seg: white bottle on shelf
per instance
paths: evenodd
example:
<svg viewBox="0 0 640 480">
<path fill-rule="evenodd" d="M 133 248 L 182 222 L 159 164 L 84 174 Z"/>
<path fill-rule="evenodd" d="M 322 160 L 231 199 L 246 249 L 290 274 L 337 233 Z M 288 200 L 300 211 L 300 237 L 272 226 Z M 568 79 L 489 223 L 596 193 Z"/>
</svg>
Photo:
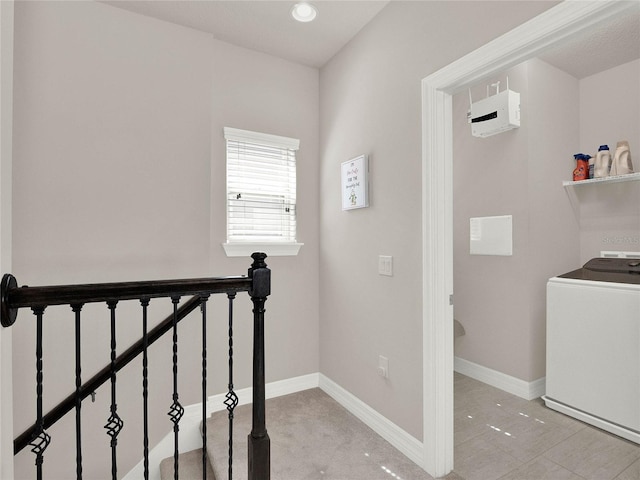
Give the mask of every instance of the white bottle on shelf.
<svg viewBox="0 0 640 480">
<path fill-rule="evenodd" d="M 594 169 L 594 178 L 598 178 L 607 177 L 609 174 L 611 166 L 611 156 L 608 145 L 601 145 L 595 158 Z"/>
<path fill-rule="evenodd" d="M 630 153 L 629 144 L 627 141 L 618 141 L 617 146 L 610 173 L 612 175 L 624 175 L 628 174 L 633 173 L 633 167 Z"/>
</svg>

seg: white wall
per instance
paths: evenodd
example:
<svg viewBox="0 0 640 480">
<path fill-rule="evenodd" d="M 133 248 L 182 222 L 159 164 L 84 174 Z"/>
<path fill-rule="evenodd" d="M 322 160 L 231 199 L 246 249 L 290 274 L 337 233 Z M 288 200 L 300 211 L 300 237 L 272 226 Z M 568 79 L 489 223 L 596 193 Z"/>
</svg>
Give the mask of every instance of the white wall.
<svg viewBox="0 0 640 480">
<path fill-rule="evenodd" d="M 13 112 L 13 42 L 14 20 L 14 1 L 2 1 L 0 5 L 0 272 L 6 272 L 11 270 L 11 201 L 12 184 L 11 180 Z M 12 360 L 12 333 L 11 329 L 0 327 L 0 383 L 2 387 L 0 393 L 0 478 L 13 478 L 13 423 Z"/>
<path fill-rule="evenodd" d="M 509 70 L 498 78 L 487 79 L 486 84 L 500 80 L 503 88 L 508 75 L 510 88 L 521 95 L 521 127 L 486 139 L 473 137 L 466 119 L 468 96 L 464 91 L 454 97 L 454 269 L 455 317 L 464 326 L 466 334 L 456 340 L 456 356 L 526 381 L 532 381 L 544 376 L 545 338 L 545 281 L 560 270 L 573 268 L 578 259 L 577 224 L 562 185 L 567 170 L 573 168 L 573 154 L 578 141 L 577 80 L 570 76 L 540 61 L 531 60 Z M 513 257 L 469 255 L 469 218 L 494 215 L 513 215 Z M 484 98 L 485 87 L 484 83 L 474 89 L 474 99 Z"/>
<path fill-rule="evenodd" d="M 613 156 L 618 141 L 625 140 L 629 142 L 635 172 L 640 172 L 640 87 L 640 60 L 635 60 L 580 80 L 580 151 L 595 155 L 600 144 L 608 144 Z M 599 255 L 602 250 L 625 251 L 640 251 L 640 182 L 605 185 L 575 189 L 580 207 L 579 218 L 581 226 L 580 247 L 581 245 L 581 263 Z"/>
<path fill-rule="evenodd" d="M 608 144 L 613 151 L 618 140 L 629 140 L 632 152 L 638 152 L 635 157 L 640 157 L 640 108 L 640 90 L 638 86 L 640 79 L 640 60 L 635 60 L 587 77 L 580 80 L 579 92 L 580 96 L 580 146 L 584 153 L 596 154 L 599 144 Z"/>
<path fill-rule="evenodd" d="M 78 283 L 243 274 L 251 259 L 227 259 L 220 245 L 225 239 L 224 145 L 221 128 L 226 125 L 301 138 L 299 194 L 299 238 L 305 245 L 297 258 L 268 258 L 273 274 L 272 296 L 267 303 L 267 381 L 275 381 L 318 371 L 318 235 L 317 231 L 318 71 L 226 45 L 201 32 L 144 17 L 97 2 L 21 2 L 16 5 L 13 212 L 13 272 L 21 284 Z M 72 317 L 67 309 L 51 308 L 45 313 L 44 382 L 45 411 L 74 390 L 72 349 L 67 342 L 73 338 Z M 14 388 L 16 433 L 20 433 L 35 416 L 35 362 L 32 314 L 23 310 L 14 329 Z M 98 391 L 96 403 L 83 403 L 84 477 L 97 479 L 109 464 L 108 437 L 102 427 L 108 418 L 109 393 L 107 385 Z M 166 339 L 150 350 L 151 444 L 163 437 L 172 426 L 168 419 L 171 353 Z M 109 361 L 107 315 L 105 306 L 85 306 L 83 321 L 83 375 L 86 379 Z M 200 402 L 200 333 L 196 324 L 185 321 L 180 326 L 180 401 L 184 405 Z M 210 395 L 226 390 L 226 299 L 220 299 L 209 309 L 211 321 L 209 353 Z M 126 425 L 119 437 L 119 472 L 126 472 L 142 458 L 142 403 L 118 400 L 118 411 Z M 45 455 L 46 478 L 69 478 L 75 469 L 72 417 L 49 430 L 54 440 Z M 236 388 L 251 386 L 251 317 L 248 296 L 236 300 Z M 141 336 L 141 321 L 138 307 L 119 307 L 118 352 Z M 142 387 L 140 362 L 119 373 L 118 398 L 139 397 Z M 27 449 L 16 457 L 16 478 L 32 478 L 34 456 Z M 152 303 L 153 322 L 169 313 L 166 302 Z"/>
<path fill-rule="evenodd" d="M 527 172 L 529 159 L 527 137 L 531 124 L 527 107 L 530 103 L 527 95 L 529 87 L 528 70 L 524 64 L 507 72 L 501 78 L 489 79 L 493 82 L 499 80 L 504 88 L 508 74 L 510 87 L 521 94 L 521 127 L 486 139 L 471 137 L 470 126 L 466 122 L 466 113 L 469 105 L 467 91 L 454 96 L 453 112 L 454 124 L 453 160 L 454 232 L 454 293 L 455 297 L 454 316 L 465 327 L 466 335 L 456 340 L 456 355 L 495 369 L 497 365 L 510 365 L 512 370 L 507 373 L 525 375 L 530 350 L 526 346 L 529 333 L 527 282 L 522 280 L 529 264 Z M 490 256 L 470 256 L 469 251 L 469 217 L 513 215 L 513 257 Z M 473 100 L 485 97 L 485 85 L 479 85 L 473 91 Z M 491 362 L 477 362 L 478 357 L 492 358 Z M 477 335 L 482 336 L 482 341 L 472 341 Z M 465 347 L 473 349 L 464 355 Z"/>
<path fill-rule="evenodd" d="M 580 80 L 535 58 L 508 72 L 511 88 L 521 93 L 522 125 L 520 129 L 486 139 L 473 139 L 464 118 L 469 97 L 465 91 L 454 97 L 454 207 L 455 242 L 454 259 L 455 316 L 465 327 L 466 335 L 456 340 L 456 356 L 527 381 L 537 380 L 545 375 L 545 286 L 548 278 L 576 269 L 603 250 L 639 251 L 640 247 L 640 186 L 639 182 L 603 185 L 587 185 L 564 189 L 561 181 L 572 180 L 573 153 L 583 152 L 595 155 L 599 144 L 608 143 L 614 152 L 616 140 L 629 139 L 632 152 L 638 150 L 639 106 L 640 63 L 635 61 Z M 469 217 L 506 214 L 514 213 L 514 254 L 512 258 L 469 256 Z M 473 94 L 478 99 L 485 85 Z M 520 151 L 513 151 L 514 143 L 520 146 Z"/>
<path fill-rule="evenodd" d="M 211 271 L 216 272 L 220 265 L 229 265 L 232 272 L 243 272 L 248 265 L 245 258 L 226 259 L 221 245 L 226 239 L 226 195 L 223 127 L 227 126 L 297 138 L 301 141 L 297 157 L 297 219 L 298 241 L 304 243 L 297 257 L 271 257 L 266 260 L 272 271 L 272 294 L 267 303 L 266 354 L 266 376 L 268 382 L 280 380 L 318 371 L 319 366 L 318 313 L 319 276 L 318 265 L 319 248 L 318 221 L 318 170 L 319 140 L 318 121 L 319 111 L 318 70 L 217 41 L 213 44 L 213 79 L 214 93 L 211 128 L 212 153 L 211 190 L 211 238 L 210 253 Z M 236 378 L 236 386 L 251 386 L 251 377 L 247 375 Z M 241 371 L 251 372 L 251 357 L 246 355 Z M 244 322 L 248 329 L 251 325 L 249 304 L 243 309 L 247 316 Z M 251 344 L 247 343 L 240 351 L 251 352 Z"/>
<path fill-rule="evenodd" d="M 546 370 L 546 283 L 548 278 L 574 269 L 579 261 L 579 252 L 575 240 L 578 229 L 578 222 L 567 198 L 566 191 L 560 186 L 575 166 L 573 156 L 579 123 L 574 122 L 579 113 L 576 103 L 576 79 L 564 72 L 539 60 L 529 60 L 530 70 L 529 81 L 531 98 L 529 103 L 532 123 L 528 138 L 529 159 L 528 170 L 529 222 L 528 232 L 530 245 L 528 269 L 530 303 L 529 308 L 530 322 L 528 344 L 531 353 L 527 375 L 521 379 L 531 381 L 544 377 Z"/>
<path fill-rule="evenodd" d="M 423 2 L 392 2 L 321 70 L 321 162 L 320 181 L 321 207 L 320 240 L 321 249 L 320 324 L 321 372 L 352 393 L 418 439 L 422 438 L 422 389 L 421 182 L 420 79 L 553 5 L 549 2 Z M 371 207 L 342 213 L 340 199 L 340 163 L 362 153 L 370 155 Z M 393 256 L 394 277 L 382 277 L 376 272 L 379 254 Z M 389 378 L 385 380 L 376 375 L 379 354 L 389 358 Z"/>
</svg>

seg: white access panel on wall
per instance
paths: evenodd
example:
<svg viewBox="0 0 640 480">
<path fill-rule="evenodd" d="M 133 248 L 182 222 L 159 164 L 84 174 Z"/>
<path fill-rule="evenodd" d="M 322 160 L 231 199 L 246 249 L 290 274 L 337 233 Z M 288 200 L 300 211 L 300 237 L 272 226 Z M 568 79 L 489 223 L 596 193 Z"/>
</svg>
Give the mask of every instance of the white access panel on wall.
<svg viewBox="0 0 640 480">
<path fill-rule="evenodd" d="M 478 217 L 470 218 L 470 254 L 475 255 L 487 255 L 508 256 L 512 255 L 512 215 L 506 215 L 504 216 Z"/>
</svg>

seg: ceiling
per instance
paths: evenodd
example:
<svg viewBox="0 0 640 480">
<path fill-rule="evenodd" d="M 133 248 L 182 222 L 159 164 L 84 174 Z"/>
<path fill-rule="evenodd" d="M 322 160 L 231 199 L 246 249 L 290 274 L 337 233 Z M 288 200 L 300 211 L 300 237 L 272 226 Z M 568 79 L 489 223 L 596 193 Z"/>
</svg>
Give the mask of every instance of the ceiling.
<svg viewBox="0 0 640 480">
<path fill-rule="evenodd" d="M 321 67 L 330 59 L 388 4 L 390 0 L 311 0 L 318 9 L 318 17 L 312 23 L 299 23 L 292 18 L 289 12 L 296 1 L 288 0 L 105 0 L 103 3 L 212 34 L 217 39 L 239 46 L 317 68 Z M 640 1 L 634 13 L 615 18 L 575 39 L 540 55 L 541 59 L 563 70 L 577 78 L 582 78 L 627 62 L 640 58 Z"/>
<path fill-rule="evenodd" d="M 640 58 L 640 2 L 637 2 L 636 9 L 616 17 L 600 24 L 575 38 L 569 40 L 539 56 L 539 58 L 579 79 L 584 78 L 591 75 Z"/>
<path fill-rule="evenodd" d="M 390 1 L 370 0 L 311 0 L 318 10 L 318 17 L 311 23 L 299 23 L 291 17 L 290 10 L 297 1 L 287 0 L 198 0 L 169 0 L 165 1 L 133 0 L 110 0 L 103 3 L 212 34 L 216 39 L 306 65 L 319 68 L 329 60 L 387 5 Z"/>
</svg>

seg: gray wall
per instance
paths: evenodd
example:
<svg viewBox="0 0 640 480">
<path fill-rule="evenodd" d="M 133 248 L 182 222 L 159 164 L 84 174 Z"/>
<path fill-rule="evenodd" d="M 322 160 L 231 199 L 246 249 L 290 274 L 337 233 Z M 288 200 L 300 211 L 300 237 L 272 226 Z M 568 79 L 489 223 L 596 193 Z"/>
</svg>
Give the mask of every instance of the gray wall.
<svg viewBox="0 0 640 480">
<path fill-rule="evenodd" d="M 11 270 L 11 192 L 12 180 L 11 175 L 12 153 L 13 81 L 13 27 L 14 7 L 13 2 L 0 2 L 0 160 L 0 270 L 4 272 Z M 12 384 L 12 334 L 11 329 L 1 328 L 0 333 L 0 383 L 2 387 L 0 393 L 0 478 L 13 478 L 13 464 L 11 460 L 13 456 L 13 402 L 12 389 L 4 386 Z"/>
<path fill-rule="evenodd" d="M 320 371 L 418 439 L 422 438 L 422 391 L 421 180 L 421 79 L 553 5 L 549 2 L 401 2 L 391 3 L 321 70 L 321 160 L 320 183 L 321 205 L 320 238 L 321 251 L 320 318 Z M 340 163 L 360 154 L 368 154 L 370 158 L 371 207 L 365 209 L 342 212 L 340 200 Z M 376 272 L 379 254 L 393 256 L 394 277 L 382 277 Z M 379 354 L 389 357 L 389 378 L 385 380 L 376 375 Z"/>
<path fill-rule="evenodd" d="M 236 274 L 247 269 L 246 259 L 226 259 L 219 244 L 224 240 L 224 170 L 223 125 L 301 138 L 299 185 L 299 240 L 306 244 L 297 258 L 270 258 L 274 279 L 273 297 L 268 301 L 267 380 L 272 381 L 320 371 L 420 440 L 422 436 L 421 184 L 420 79 L 552 6 L 554 2 L 392 2 L 337 55 L 320 72 L 215 41 L 201 33 L 128 13 L 94 2 L 21 2 L 16 5 L 16 51 L 14 221 L 14 272 L 21 283 L 79 282 L 215 274 Z M 32 322 L 24 321 L 15 330 L 14 366 L 17 431 L 24 427 L 35 408 L 33 390 Z M 340 162 L 365 152 L 371 156 L 371 208 L 347 212 L 340 211 Z M 73 377 L 55 371 L 56 364 L 73 359 L 47 330 L 46 405 L 50 406 L 72 389 Z M 130 431 L 121 438 L 123 473 L 139 459 L 140 407 L 119 404 Z M 104 390 L 84 414 L 97 428 L 88 459 L 107 459 L 103 430 L 108 394 Z M 90 315 L 84 331 L 90 342 L 83 372 L 87 375 L 105 363 L 108 352 L 91 339 L 106 337 L 106 329 Z M 237 333 L 237 388 L 248 386 L 250 328 L 241 314 Z M 70 473 L 55 465 L 74 463 L 69 447 L 59 440 L 49 448 L 47 478 L 67 478 Z M 161 378 L 170 361 L 164 344 L 156 347 L 152 374 L 153 396 L 167 398 L 166 379 Z M 394 255 L 394 277 L 377 276 L 377 255 Z M 139 371 L 122 374 L 121 393 L 140 391 Z M 375 375 L 379 353 L 389 358 L 390 377 L 385 381 Z M 119 345 L 127 345 L 139 334 L 139 326 L 121 326 Z M 31 477 L 32 454 L 18 456 L 19 477 Z M 50 433 L 70 439 L 71 420 Z M 159 439 L 169 428 L 158 421 L 153 424 L 152 438 Z M 181 399 L 185 405 L 197 401 L 197 393 L 186 388 Z M 223 389 L 223 374 L 212 372 L 215 394 Z M 197 348 L 180 350 L 188 361 L 197 359 Z M 165 403 L 152 412 L 155 419 L 165 418 Z M 198 338 L 194 329 L 184 328 L 183 338 Z M 86 476 L 91 477 L 99 465 L 87 464 Z M 59 335 L 70 336 L 71 326 L 67 324 Z M 198 383 L 186 371 L 185 384 Z M 53 318 L 69 315 L 52 311 Z M 159 307 L 153 319 L 165 314 Z"/>
<path fill-rule="evenodd" d="M 272 270 L 272 294 L 267 303 L 266 356 L 266 381 L 270 382 L 317 372 L 319 368 L 318 324 L 319 280 L 318 258 L 319 254 L 318 157 L 319 145 L 319 74 L 318 70 L 221 42 L 215 41 L 213 45 L 213 85 L 214 95 L 211 126 L 212 158 L 211 166 L 210 271 L 217 273 L 223 265 L 226 271 L 244 272 L 248 260 L 244 258 L 226 258 L 221 244 L 226 241 L 226 218 L 225 143 L 222 131 L 225 126 L 298 138 L 301 142 L 297 157 L 297 217 L 298 241 L 304 243 L 297 257 L 268 257 L 267 262 Z M 251 343 L 240 344 L 240 350 L 246 353 L 235 386 L 251 386 Z M 252 328 L 250 305 L 248 301 L 244 305 L 246 335 L 242 338 L 250 341 Z M 227 351 L 220 342 L 220 362 Z M 226 386 L 226 380 L 219 385 Z"/>
<path fill-rule="evenodd" d="M 226 235 L 223 125 L 301 138 L 299 169 L 299 240 L 306 243 L 298 257 L 267 259 L 273 270 L 272 298 L 267 302 L 267 381 L 281 380 L 318 371 L 318 80 L 318 70 L 220 43 L 204 33 L 144 17 L 96 2 L 16 2 L 15 65 L 13 216 L 13 272 L 21 284 L 79 283 L 244 274 L 251 259 L 227 259 L 221 247 Z M 46 315 L 44 356 L 45 410 L 73 391 L 72 315 L 65 309 L 49 308 Z M 13 329 L 15 430 L 19 434 L 35 416 L 35 367 L 33 315 L 24 310 Z M 99 390 L 96 403 L 85 402 L 83 409 L 84 471 L 86 478 L 99 478 L 98 469 L 109 468 L 108 438 L 103 428 L 108 416 L 108 388 Z M 171 345 L 166 340 L 150 349 L 152 445 L 169 431 Z M 84 307 L 82 377 L 86 379 L 109 361 L 107 307 Z M 180 328 L 181 403 L 186 406 L 200 401 L 200 329 L 184 321 Z M 209 311 L 220 314 L 211 322 L 209 355 L 210 395 L 226 390 L 226 299 L 219 299 Z M 119 437 L 119 471 L 126 472 L 142 458 L 142 402 L 119 401 L 119 413 L 127 425 Z M 251 386 L 251 343 L 250 302 L 244 296 L 236 302 L 236 389 Z M 47 452 L 47 479 L 73 477 L 75 454 L 69 443 L 73 436 L 72 418 L 49 430 L 54 439 Z M 142 335 L 139 308 L 119 306 L 118 351 L 122 350 Z M 118 397 L 140 396 L 141 387 L 140 363 L 119 374 Z M 32 478 L 34 457 L 27 449 L 16 458 L 16 478 Z M 153 302 L 151 313 L 154 322 L 170 313 L 166 302 Z"/>
<path fill-rule="evenodd" d="M 640 251 L 640 182 L 563 187 L 561 182 L 572 179 L 573 154 L 579 152 L 594 154 L 601 143 L 609 143 L 613 153 L 617 140 L 629 139 L 632 153 L 638 151 L 640 62 L 636 61 L 579 80 L 535 58 L 516 67 L 499 78 L 488 79 L 486 83 L 502 80 L 508 75 L 512 89 L 521 93 L 522 125 L 519 129 L 485 139 L 472 138 L 465 117 L 469 97 L 465 91 L 454 97 L 454 286 L 456 298 L 455 315 L 465 328 L 466 335 L 456 340 L 456 356 L 527 381 L 532 381 L 545 376 L 545 337 L 546 281 L 551 277 L 575 269 L 604 250 Z M 469 256 L 469 217 L 514 214 L 514 257 Z M 484 84 L 475 89 L 474 98 L 483 98 Z"/>
<path fill-rule="evenodd" d="M 538 60 L 531 60 L 514 68 L 497 78 L 487 79 L 486 84 L 500 80 L 503 89 L 508 75 L 510 88 L 521 95 L 521 128 L 486 138 L 473 137 L 466 121 L 468 94 L 462 91 L 454 99 L 454 264 L 455 317 L 465 327 L 466 335 L 456 340 L 456 356 L 530 382 L 544 376 L 545 288 L 547 278 L 575 267 L 579 258 L 577 223 L 561 183 L 573 168 L 573 154 L 578 141 L 578 83 L 576 79 Z M 499 256 L 469 255 L 469 218 L 495 215 L 513 215 L 513 256 Z M 485 97 L 485 83 L 473 88 L 474 100 Z"/>
<path fill-rule="evenodd" d="M 636 60 L 580 80 L 580 150 L 595 156 L 599 144 L 608 144 L 613 155 L 618 140 L 629 140 L 635 172 L 640 172 L 640 87 L 640 60 Z M 581 231 L 580 243 L 581 249 L 581 263 L 600 255 L 600 251 L 640 251 L 640 182 L 575 188 Z"/>
</svg>

